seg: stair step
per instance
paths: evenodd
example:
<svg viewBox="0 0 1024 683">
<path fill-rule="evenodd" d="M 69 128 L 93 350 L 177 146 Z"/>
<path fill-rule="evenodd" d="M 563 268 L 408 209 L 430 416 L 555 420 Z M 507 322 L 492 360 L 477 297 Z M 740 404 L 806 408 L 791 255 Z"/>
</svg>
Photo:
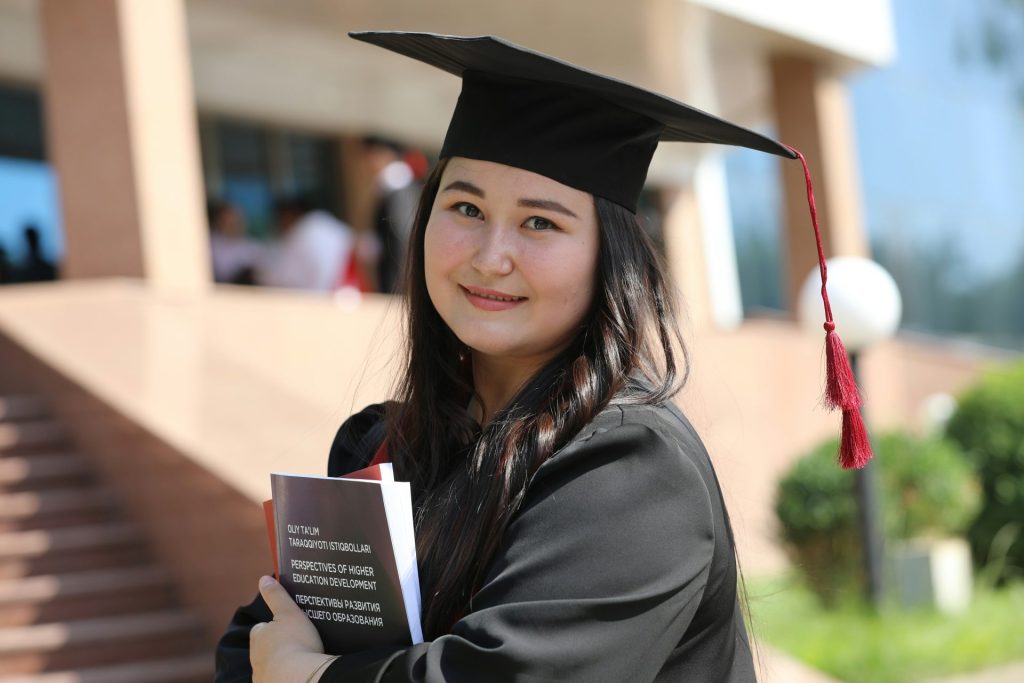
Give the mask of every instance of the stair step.
<svg viewBox="0 0 1024 683">
<path fill-rule="evenodd" d="M 70 441 L 70 436 L 59 421 L 47 418 L 0 423 L 0 453 L 36 452 L 42 449 L 52 449 L 59 446 L 66 446 Z"/>
<path fill-rule="evenodd" d="M 106 545 L 118 545 L 140 541 L 140 533 L 137 527 L 129 523 L 114 523 L 113 524 L 82 526 L 59 529 L 12 532 L 0 535 L 0 560 L 7 558 L 33 557 L 48 553 L 56 553 Z"/>
<path fill-rule="evenodd" d="M 78 645 L 90 645 L 110 640 L 133 639 L 152 636 L 163 636 L 181 631 L 200 627 L 199 620 L 180 609 L 134 615 L 128 615 L 34 625 L 4 630 L 4 638 L 0 640 L 0 657 L 27 651 L 54 651 Z"/>
<path fill-rule="evenodd" d="M 39 419 L 49 417 L 49 411 L 46 401 L 40 397 L 32 395 L 9 395 L 0 397 L 0 422 L 6 422 Z"/>
<path fill-rule="evenodd" d="M 59 574 L 0 580 L 0 628 L 37 623 L 64 621 L 94 617 L 165 609 L 173 606 L 175 597 L 172 583 L 167 572 L 157 566 L 143 566 L 98 570 L 68 574 Z"/>
<path fill-rule="evenodd" d="M 0 683 L 200 683 L 207 683 L 212 679 L 214 672 L 214 663 L 212 655 L 206 653 L 170 659 L 163 659 L 97 668 L 13 676 L 0 676 Z"/>
<path fill-rule="evenodd" d="M 130 564 L 140 564 L 146 559 L 146 553 L 138 527 L 128 523 L 108 523 L 99 525 L 77 526 L 52 529 L 10 532 L 0 535 L 0 579 L 9 579 L 21 576 L 60 572 L 67 573 Z"/>
<path fill-rule="evenodd" d="M 3 629 L 0 641 L 0 674 L 21 674 L 84 667 L 94 667 L 143 661 L 154 658 L 195 653 L 203 646 L 201 624 L 194 616 L 179 609 L 156 612 L 35 625 Z"/>
<path fill-rule="evenodd" d="M 9 492 L 59 488 L 71 484 L 80 484 L 92 479 L 93 470 L 89 462 L 80 456 L 69 453 L 61 453 L 26 457 L 9 457 L 0 459 L 0 491 Z"/>
<path fill-rule="evenodd" d="M 69 574 L 58 574 L 0 581 L 0 607 L 25 602 L 39 602 L 85 594 L 109 593 L 140 588 L 152 588 L 169 582 L 169 574 L 158 566 L 146 566 L 111 570 L 99 570 Z"/>
<path fill-rule="evenodd" d="M 0 532 L 44 528 L 107 521 L 118 512 L 118 498 L 112 490 L 97 488 L 52 489 L 41 491 L 28 491 L 12 493 L 0 493 Z"/>
<path fill-rule="evenodd" d="M 97 483 L 92 463 L 74 451 L 71 434 L 55 419 L 44 399 L 30 395 L 0 396 L 0 683 L 205 683 L 213 677 L 214 659 L 204 638 L 202 622 L 180 608 L 170 574 L 152 562 L 139 527 L 122 521 L 118 495 Z"/>
<path fill-rule="evenodd" d="M 171 659 L 164 659 L 97 668 L 24 675 L 0 676 L 0 683 L 200 683 L 207 683 L 212 679 L 214 672 L 213 657 L 209 654 L 199 654 Z"/>
<path fill-rule="evenodd" d="M 117 497 L 113 490 L 98 488 L 86 489 L 77 488 L 65 489 L 54 489 L 38 492 L 23 492 L 7 494 L 0 494 L 0 519 L 17 519 L 27 517 L 69 512 L 81 512 L 86 510 L 116 506 Z"/>
</svg>

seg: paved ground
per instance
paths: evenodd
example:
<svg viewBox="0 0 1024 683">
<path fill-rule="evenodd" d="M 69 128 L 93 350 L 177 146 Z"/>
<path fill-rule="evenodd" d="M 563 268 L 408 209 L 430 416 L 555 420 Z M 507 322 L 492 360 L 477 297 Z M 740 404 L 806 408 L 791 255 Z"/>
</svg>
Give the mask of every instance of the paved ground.
<svg viewBox="0 0 1024 683">
<path fill-rule="evenodd" d="M 760 683 L 839 683 L 836 680 L 816 670 L 809 667 L 786 654 L 761 642 L 759 646 L 762 662 L 759 678 Z"/>
</svg>

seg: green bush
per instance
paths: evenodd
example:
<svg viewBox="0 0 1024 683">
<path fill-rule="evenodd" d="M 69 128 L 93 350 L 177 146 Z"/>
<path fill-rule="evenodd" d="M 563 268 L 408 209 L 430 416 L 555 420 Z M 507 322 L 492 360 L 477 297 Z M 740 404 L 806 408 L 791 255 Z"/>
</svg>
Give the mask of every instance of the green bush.
<svg viewBox="0 0 1024 683">
<path fill-rule="evenodd" d="M 977 517 L 968 530 L 968 539 L 977 562 L 982 565 L 991 559 L 1004 563 L 998 573 L 1001 580 L 1020 573 L 1024 565 L 1024 540 L 1019 532 L 1024 519 L 1024 362 L 998 371 L 991 371 L 960 397 L 957 409 L 947 425 L 947 436 L 962 448 L 976 469 L 983 491 L 983 505 Z M 1017 534 L 1009 543 L 994 542 L 1001 530 Z M 992 557 L 1002 553 L 1005 557 Z"/>
<path fill-rule="evenodd" d="M 976 516 L 981 504 L 980 487 L 969 463 L 961 449 L 948 440 L 939 438 L 920 439 L 901 433 L 891 433 L 880 437 L 878 446 L 882 481 L 888 500 L 884 513 L 887 538 L 904 539 L 927 536 L 937 537 L 962 535 Z"/>
<path fill-rule="evenodd" d="M 833 605 L 846 589 L 859 589 L 863 582 L 862 557 L 855 487 L 855 472 L 842 470 L 836 463 L 837 442 L 833 440 L 822 444 L 797 462 L 780 483 L 776 503 L 776 512 L 787 547 L 796 565 L 805 575 L 810 586 L 827 605 Z M 979 489 L 969 464 L 960 449 L 948 440 L 937 438 L 918 438 L 899 432 L 880 435 L 873 440 L 880 483 L 881 513 L 887 539 L 900 539 L 924 536 L 944 536 L 961 534 L 974 517 L 979 505 Z"/>
</svg>

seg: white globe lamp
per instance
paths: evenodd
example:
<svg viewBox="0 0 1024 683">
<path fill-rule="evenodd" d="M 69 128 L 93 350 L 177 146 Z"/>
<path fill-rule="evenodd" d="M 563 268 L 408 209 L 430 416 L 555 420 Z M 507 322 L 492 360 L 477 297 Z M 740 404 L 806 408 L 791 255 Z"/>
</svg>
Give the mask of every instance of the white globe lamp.
<svg viewBox="0 0 1024 683">
<path fill-rule="evenodd" d="M 839 257 L 827 260 L 827 289 L 837 333 L 848 352 L 855 353 L 892 336 L 898 328 L 902 312 L 902 303 L 898 288 L 892 276 L 877 263 L 869 259 L 856 257 Z M 797 312 L 800 325 L 821 335 L 825 318 L 821 289 L 820 272 L 816 267 L 805 280 L 799 294 Z"/>
</svg>

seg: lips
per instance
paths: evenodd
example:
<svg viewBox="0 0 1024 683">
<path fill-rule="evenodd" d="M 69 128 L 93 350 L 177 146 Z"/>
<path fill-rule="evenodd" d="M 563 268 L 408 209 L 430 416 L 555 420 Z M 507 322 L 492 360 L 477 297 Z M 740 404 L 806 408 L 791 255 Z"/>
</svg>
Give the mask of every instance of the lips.
<svg viewBox="0 0 1024 683">
<path fill-rule="evenodd" d="M 527 297 L 521 297 L 500 291 L 477 287 L 460 285 L 460 289 L 469 301 L 478 308 L 489 311 L 507 310 L 516 306 L 525 301 Z"/>
</svg>

